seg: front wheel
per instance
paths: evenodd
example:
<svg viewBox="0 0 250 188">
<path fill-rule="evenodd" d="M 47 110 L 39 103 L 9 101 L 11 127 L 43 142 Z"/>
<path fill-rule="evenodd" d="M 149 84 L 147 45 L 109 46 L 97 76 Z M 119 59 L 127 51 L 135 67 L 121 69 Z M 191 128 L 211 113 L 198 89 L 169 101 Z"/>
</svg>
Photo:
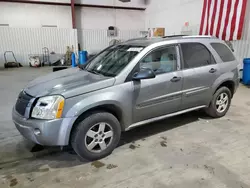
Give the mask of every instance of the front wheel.
<svg viewBox="0 0 250 188">
<path fill-rule="evenodd" d="M 79 123 L 73 131 L 71 137 L 71 144 L 76 153 L 81 157 L 90 160 L 96 160 L 105 157 L 110 154 L 111 154 L 119 142 L 121 133 L 121 129 L 120 124 L 116 117 L 110 113 L 104 112 L 98 112 L 88 115 L 83 121 Z"/>
<path fill-rule="evenodd" d="M 216 118 L 217 118 L 221 117 L 225 115 L 229 109 L 231 102 L 232 95 L 230 90 L 226 87 L 222 87 L 218 89 L 213 96 L 213 98 L 209 106 L 206 110 L 206 113 L 210 116 Z"/>
</svg>

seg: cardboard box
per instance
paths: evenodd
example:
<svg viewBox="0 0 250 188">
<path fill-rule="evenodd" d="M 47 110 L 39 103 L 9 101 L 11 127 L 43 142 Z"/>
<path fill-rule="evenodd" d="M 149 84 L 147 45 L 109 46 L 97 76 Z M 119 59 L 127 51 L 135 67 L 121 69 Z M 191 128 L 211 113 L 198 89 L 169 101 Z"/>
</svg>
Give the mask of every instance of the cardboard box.
<svg viewBox="0 0 250 188">
<path fill-rule="evenodd" d="M 165 36 L 165 28 L 150 28 L 148 29 L 149 35 L 149 37 L 161 37 Z"/>
<path fill-rule="evenodd" d="M 153 36 L 156 37 L 161 37 L 165 36 L 165 28 L 154 28 L 154 31 Z"/>
</svg>

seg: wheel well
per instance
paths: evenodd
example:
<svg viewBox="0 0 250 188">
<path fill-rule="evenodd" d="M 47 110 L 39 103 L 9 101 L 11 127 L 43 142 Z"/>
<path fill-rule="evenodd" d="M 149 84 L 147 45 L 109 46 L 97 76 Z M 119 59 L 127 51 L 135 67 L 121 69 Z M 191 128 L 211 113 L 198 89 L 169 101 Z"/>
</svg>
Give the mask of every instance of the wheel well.
<svg viewBox="0 0 250 188">
<path fill-rule="evenodd" d="M 220 88 L 223 87 L 227 87 L 231 92 L 233 98 L 234 93 L 235 85 L 233 81 L 226 81 L 224 82 L 217 88 L 215 92 Z"/>
<path fill-rule="evenodd" d="M 91 114 L 94 114 L 92 113 L 103 111 L 108 112 L 115 116 L 121 124 L 122 120 L 122 112 L 120 108 L 112 104 L 105 104 L 107 105 L 102 105 L 94 107 L 82 113 L 76 120 L 73 125 L 71 129 L 70 136 L 71 138 L 71 134 L 74 129 L 78 124 L 80 122 L 84 119 Z M 70 145 L 70 141 L 69 139 L 69 143 Z M 121 126 L 122 128 L 122 125 Z"/>
</svg>

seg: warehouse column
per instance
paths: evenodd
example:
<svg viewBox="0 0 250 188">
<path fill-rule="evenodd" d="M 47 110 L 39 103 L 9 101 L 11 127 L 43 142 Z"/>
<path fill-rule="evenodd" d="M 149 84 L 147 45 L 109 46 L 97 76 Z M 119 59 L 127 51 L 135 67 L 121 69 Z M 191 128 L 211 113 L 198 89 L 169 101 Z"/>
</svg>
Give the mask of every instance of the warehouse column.
<svg viewBox="0 0 250 188">
<path fill-rule="evenodd" d="M 72 21 L 72 26 L 74 30 L 76 27 L 76 23 L 75 19 L 76 21 L 75 16 L 75 5 L 74 0 L 71 0 L 71 7 Z"/>
</svg>

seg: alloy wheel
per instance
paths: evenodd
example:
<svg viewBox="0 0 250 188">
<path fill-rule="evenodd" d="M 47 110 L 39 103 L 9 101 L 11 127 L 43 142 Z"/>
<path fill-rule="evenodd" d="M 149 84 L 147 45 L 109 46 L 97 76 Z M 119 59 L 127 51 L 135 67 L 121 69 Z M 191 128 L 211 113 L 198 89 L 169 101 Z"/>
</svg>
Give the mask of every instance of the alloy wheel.
<svg viewBox="0 0 250 188">
<path fill-rule="evenodd" d="M 228 94 L 223 92 L 224 93 L 221 93 L 218 97 L 216 101 L 216 108 L 217 112 L 222 113 L 227 109 L 229 102 Z"/>
<path fill-rule="evenodd" d="M 112 128 L 108 123 L 102 122 L 100 123 L 98 123 L 93 126 L 88 130 L 84 140 L 86 148 L 91 152 L 98 153 L 99 153 L 105 150 L 112 142 L 114 133 Z"/>
</svg>

